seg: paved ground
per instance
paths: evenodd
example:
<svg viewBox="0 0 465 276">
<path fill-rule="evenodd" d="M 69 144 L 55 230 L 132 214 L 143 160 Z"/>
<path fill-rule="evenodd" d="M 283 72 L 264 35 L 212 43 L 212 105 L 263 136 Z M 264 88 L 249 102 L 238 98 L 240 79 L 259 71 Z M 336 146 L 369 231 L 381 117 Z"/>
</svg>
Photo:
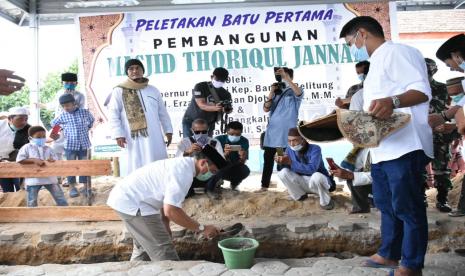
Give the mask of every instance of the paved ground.
<svg viewBox="0 0 465 276">
<path fill-rule="evenodd" d="M 222 264 L 198 261 L 168 262 L 127 262 L 111 263 L 64 265 L 48 264 L 37 266 L 0 266 L 0 275 L 12 275 L 37 276 L 41 275 L 92 276 L 102 275 L 109 276 L 155 275 L 162 276 L 231 276 L 254 275 L 317 276 L 368 276 L 388 275 L 389 270 L 385 269 L 364 268 L 359 265 L 367 258 L 358 257 L 351 259 L 342 260 L 330 257 L 320 258 L 292 259 L 279 260 L 257 259 L 255 264 L 251 269 L 235 270 L 229 270 Z M 427 255 L 424 272 L 424 276 L 465 276 L 465 258 L 453 253 Z"/>
</svg>

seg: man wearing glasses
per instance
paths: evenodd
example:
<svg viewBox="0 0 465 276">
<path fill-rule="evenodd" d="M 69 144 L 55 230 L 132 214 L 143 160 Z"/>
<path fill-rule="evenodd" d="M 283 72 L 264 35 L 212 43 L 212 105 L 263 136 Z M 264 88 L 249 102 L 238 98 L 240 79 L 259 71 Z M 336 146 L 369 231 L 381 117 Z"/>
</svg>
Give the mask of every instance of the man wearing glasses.
<svg viewBox="0 0 465 276">
<path fill-rule="evenodd" d="M 359 61 L 370 58 L 370 71 L 364 82 L 363 109 L 379 119 L 388 119 L 395 111 L 411 114 L 411 119 L 409 123 L 381 141 L 378 147 L 370 149 L 372 161 L 371 173 L 373 180 L 373 192 L 375 205 L 381 212 L 381 234 L 382 242 L 378 252 L 366 261 L 366 266 L 379 267 L 394 267 L 390 275 L 421 275 L 428 241 L 428 227 L 424 197 L 424 181 L 422 177 L 425 167 L 433 156 L 433 146 L 432 131 L 428 123 L 429 100 L 431 99 L 431 92 L 424 58 L 417 49 L 385 40 L 383 29 L 375 19 L 367 16 L 361 16 L 353 19 L 344 25 L 340 35 L 350 46 L 352 55 Z"/>
<path fill-rule="evenodd" d="M 207 144 L 216 149 L 219 154 L 224 157 L 223 149 L 221 143 L 215 139 L 211 138 L 208 134 L 209 129 L 208 122 L 203 119 L 196 119 L 192 122 L 191 129 L 193 135 L 182 139 L 178 144 L 177 149 L 176 157 L 193 157 L 196 153 L 201 152 L 202 148 Z M 215 199 L 218 199 L 219 195 L 213 191 L 216 187 L 216 183 L 208 183 L 216 178 L 209 179 L 209 181 L 196 178 L 194 178 L 193 183 L 186 197 L 189 197 L 195 195 L 195 191 L 194 188 L 203 188 L 207 189 L 207 195 Z M 211 190 L 206 188 L 212 186 Z"/>
</svg>

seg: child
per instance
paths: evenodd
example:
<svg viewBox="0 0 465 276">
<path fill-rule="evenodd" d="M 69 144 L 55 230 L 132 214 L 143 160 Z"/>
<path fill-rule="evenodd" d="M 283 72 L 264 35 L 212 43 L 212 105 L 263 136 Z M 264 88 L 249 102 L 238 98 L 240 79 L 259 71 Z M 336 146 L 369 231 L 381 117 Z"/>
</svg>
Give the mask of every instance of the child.
<svg viewBox="0 0 465 276">
<path fill-rule="evenodd" d="M 51 125 L 53 127 L 57 125 L 60 125 L 64 133 L 65 139 L 65 146 L 64 144 L 66 159 L 69 160 L 87 160 L 87 152 L 91 145 L 88 132 L 93 127 L 94 118 L 88 110 L 77 107 L 75 99 L 72 94 L 64 94 L 59 98 L 59 102 L 63 108 L 63 112 L 59 116 L 52 120 Z M 79 197 L 79 192 L 76 188 L 76 176 L 68 176 L 68 183 L 70 187 L 69 196 L 72 197 Z M 79 176 L 79 183 L 87 184 L 87 176 Z"/>
<path fill-rule="evenodd" d="M 16 161 L 21 164 L 35 164 L 39 166 L 45 166 L 49 162 L 55 162 L 56 157 L 51 148 L 45 145 L 46 137 L 46 130 L 40 126 L 31 126 L 28 131 L 30 142 L 22 147 L 19 151 Z M 43 186 L 50 192 L 55 201 L 58 206 L 69 206 L 61 188 L 58 184 L 57 177 L 47 177 L 43 178 L 26 178 L 25 182 L 27 194 L 27 207 L 37 207 L 37 200 L 39 191 Z"/>
</svg>

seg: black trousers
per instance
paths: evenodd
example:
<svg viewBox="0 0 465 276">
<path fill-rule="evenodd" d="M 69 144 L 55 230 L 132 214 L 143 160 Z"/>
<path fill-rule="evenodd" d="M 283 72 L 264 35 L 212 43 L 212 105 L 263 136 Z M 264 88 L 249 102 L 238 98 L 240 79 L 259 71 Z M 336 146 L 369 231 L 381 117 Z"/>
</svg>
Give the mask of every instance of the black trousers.
<svg viewBox="0 0 465 276">
<path fill-rule="evenodd" d="M 217 182 L 221 180 L 221 179 L 226 180 L 231 182 L 231 187 L 237 187 L 244 179 L 248 177 L 250 173 L 250 169 L 245 164 L 241 163 L 236 163 L 228 166 L 223 169 L 218 171 L 214 176 L 207 181 L 201 181 L 196 178 L 194 178 L 192 185 L 189 191 L 188 196 L 195 194 L 194 188 L 205 188 L 206 191 L 214 191 L 216 187 Z"/>
<path fill-rule="evenodd" d="M 352 181 L 348 179 L 347 184 L 351 192 L 351 196 L 353 208 L 353 211 L 369 211 L 370 209 L 369 196 L 372 192 L 372 185 L 354 186 Z"/>
<path fill-rule="evenodd" d="M 274 148 L 268 147 L 264 147 L 264 163 L 261 182 L 261 186 L 267 188 L 269 187 L 275 161 L 274 160 L 275 155 L 277 150 Z M 282 168 L 282 166 L 280 165 L 279 166 L 278 164 L 277 169 L 279 172 Z M 285 148 L 283 148 L 283 151 L 285 151 Z"/>
</svg>

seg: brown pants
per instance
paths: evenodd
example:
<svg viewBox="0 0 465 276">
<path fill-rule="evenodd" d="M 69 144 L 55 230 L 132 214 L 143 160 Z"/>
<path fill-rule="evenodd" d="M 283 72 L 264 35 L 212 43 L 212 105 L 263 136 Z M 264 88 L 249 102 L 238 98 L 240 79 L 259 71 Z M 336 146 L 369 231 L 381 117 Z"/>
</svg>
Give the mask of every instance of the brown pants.
<svg viewBox="0 0 465 276">
<path fill-rule="evenodd" d="M 142 216 L 139 213 L 135 216 L 128 215 L 120 212 L 117 212 L 124 222 L 127 229 L 133 236 L 133 250 L 131 258 L 131 261 L 152 261 L 173 260 L 178 261 L 179 259 L 171 239 L 159 214 L 154 215 Z"/>
</svg>

